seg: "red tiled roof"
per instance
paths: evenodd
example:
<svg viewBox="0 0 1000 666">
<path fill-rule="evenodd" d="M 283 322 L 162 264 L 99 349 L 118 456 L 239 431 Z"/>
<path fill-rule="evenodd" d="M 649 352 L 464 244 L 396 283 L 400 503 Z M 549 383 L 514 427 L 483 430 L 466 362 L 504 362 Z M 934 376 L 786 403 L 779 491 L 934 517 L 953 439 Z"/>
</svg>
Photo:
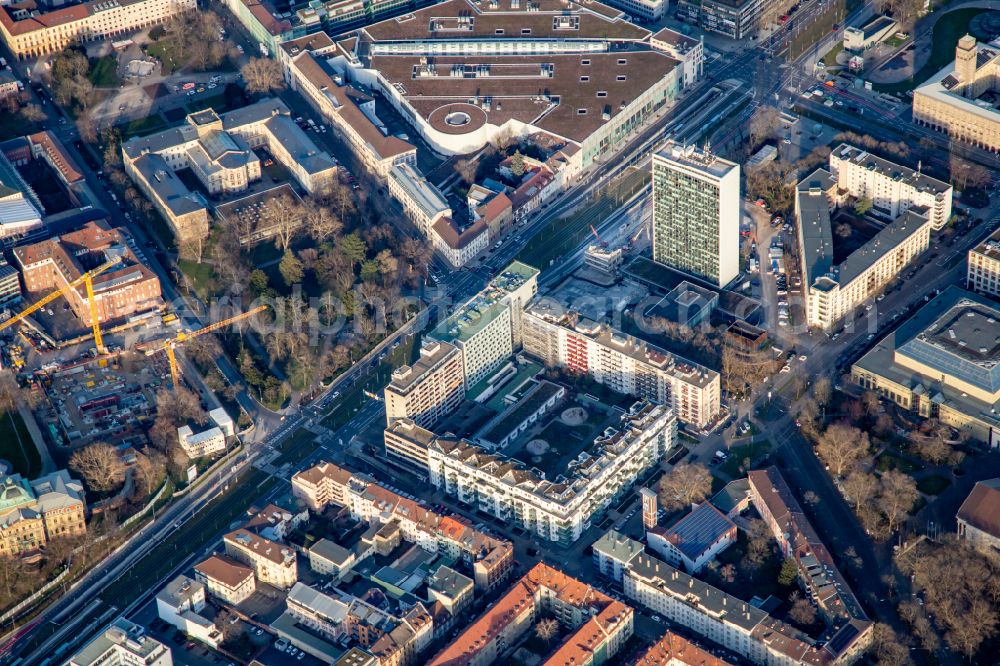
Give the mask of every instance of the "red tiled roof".
<svg viewBox="0 0 1000 666">
<path fill-rule="evenodd" d="M 483 219 L 488 222 L 497 218 L 512 208 L 512 203 L 505 193 L 499 193 L 479 209 L 479 213 Z"/>
<path fill-rule="evenodd" d="M 1000 478 L 977 482 L 973 489 L 961 506 L 957 514 L 957 518 L 995 537 L 1000 538 Z"/>
<path fill-rule="evenodd" d="M 729 662 L 714 656 L 681 636 L 672 632 L 668 631 L 665 635 L 634 662 L 632 666 L 661 666 L 672 663 L 687 666 L 731 666 Z"/>
<path fill-rule="evenodd" d="M 470 226 L 464 230 L 459 230 L 451 217 L 442 217 L 437 220 L 433 226 L 435 231 L 449 247 L 456 250 L 466 247 L 475 240 L 483 233 L 487 232 L 487 224 L 485 220 L 480 220 Z"/>
<path fill-rule="evenodd" d="M 475 661 L 478 653 L 484 649 L 512 623 L 525 613 L 533 612 L 540 599 L 539 589 L 545 588 L 564 603 L 577 607 L 591 609 L 597 614 L 573 633 L 547 664 L 583 664 L 585 654 L 597 648 L 603 637 L 612 632 L 618 622 L 624 622 L 633 612 L 630 607 L 609 597 L 595 588 L 543 563 L 538 563 L 514 584 L 507 593 L 463 631 L 450 645 L 440 652 L 429 662 L 427 666 L 467 666 Z"/>
<path fill-rule="evenodd" d="M 85 179 L 77 163 L 69 155 L 62 144 L 50 131 L 46 130 L 29 136 L 28 138 L 31 144 L 40 146 L 46 153 L 53 164 L 59 171 L 61 176 L 69 183 L 75 183 Z"/>
</svg>

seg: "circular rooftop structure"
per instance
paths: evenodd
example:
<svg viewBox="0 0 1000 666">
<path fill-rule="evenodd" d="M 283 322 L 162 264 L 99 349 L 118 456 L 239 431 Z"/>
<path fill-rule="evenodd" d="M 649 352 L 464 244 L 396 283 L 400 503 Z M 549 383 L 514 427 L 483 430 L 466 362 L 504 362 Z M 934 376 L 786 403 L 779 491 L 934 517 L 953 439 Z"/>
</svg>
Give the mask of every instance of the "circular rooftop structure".
<svg viewBox="0 0 1000 666">
<path fill-rule="evenodd" d="M 477 105 L 466 103 L 452 103 L 434 109 L 428 116 L 428 122 L 434 129 L 445 134 L 459 135 L 477 131 L 487 123 L 487 114 Z"/>
</svg>

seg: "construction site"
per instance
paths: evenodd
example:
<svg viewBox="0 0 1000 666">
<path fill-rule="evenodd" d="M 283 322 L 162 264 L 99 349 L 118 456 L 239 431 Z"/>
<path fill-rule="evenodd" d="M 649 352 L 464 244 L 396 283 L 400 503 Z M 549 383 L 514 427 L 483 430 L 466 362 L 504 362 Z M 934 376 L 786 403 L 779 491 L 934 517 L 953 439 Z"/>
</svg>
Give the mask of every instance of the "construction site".
<svg viewBox="0 0 1000 666">
<path fill-rule="evenodd" d="M 162 388 L 182 386 L 182 370 L 174 350 L 189 340 L 265 310 L 264 305 L 194 330 L 185 329 L 176 314 L 169 312 L 161 296 L 159 278 L 145 265 L 145 258 L 127 233 L 100 222 L 88 222 L 83 229 L 10 250 L 13 265 L 18 269 L 22 289 L 20 309 L 0 323 L 0 362 L 13 370 L 19 384 L 31 390 L 34 418 L 51 452 L 65 454 L 98 441 L 114 445 L 124 455 L 145 448 L 149 428 L 157 413 L 156 393 Z M 202 378 L 188 377 L 197 394 Z"/>
</svg>

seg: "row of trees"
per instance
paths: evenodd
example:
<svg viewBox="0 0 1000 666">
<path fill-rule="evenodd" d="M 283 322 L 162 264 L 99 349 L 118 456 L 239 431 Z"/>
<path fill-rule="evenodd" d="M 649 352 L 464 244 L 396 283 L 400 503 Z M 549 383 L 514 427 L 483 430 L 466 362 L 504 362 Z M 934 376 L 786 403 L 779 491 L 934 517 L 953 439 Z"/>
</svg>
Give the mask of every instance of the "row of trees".
<svg viewBox="0 0 1000 666">
<path fill-rule="evenodd" d="M 816 431 L 816 426 L 810 426 L 809 430 L 814 433 L 815 449 L 818 456 L 825 464 L 866 529 L 874 538 L 885 539 L 898 529 L 918 500 L 919 494 L 914 479 L 907 474 L 894 470 L 875 473 L 872 446 L 868 433 L 843 421 L 832 424 L 824 430 Z"/>
<path fill-rule="evenodd" d="M 947 536 L 939 543 L 923 542 L 911 548 L 900 551 L 895 562 L 903 574 L 910 576 L 918 593 L 924 597 L 924 605 L 913 599 L 904 600 L 899 606 L 900 615 L 910 625 L 913 635 L 924 649 L 934 652 L 944 644 L 971 661 L 985 648 L 984 643 L 996 637 L 1000 621 L 1000 559 L 978 552 L 951 536 Z M 987 657 L 984 663 L 995 661 Z"/>
</svg>

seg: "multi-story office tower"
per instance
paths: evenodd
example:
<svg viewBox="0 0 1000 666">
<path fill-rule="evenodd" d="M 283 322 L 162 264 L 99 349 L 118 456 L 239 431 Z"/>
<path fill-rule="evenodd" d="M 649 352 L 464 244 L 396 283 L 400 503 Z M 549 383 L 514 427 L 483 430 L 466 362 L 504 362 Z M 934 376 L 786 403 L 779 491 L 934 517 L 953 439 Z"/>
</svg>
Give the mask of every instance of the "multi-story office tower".
<svg viewBox="0 0 1000 666">
<path fill-rule="evenodd" d="M 464 393 L 464 384 L 462 355 L 458 348 L 448 343 L 427 340 L 422 346 L 419 359 L 412 365 L 399 367 L 393 372 L 391 380 L 384 391 L 387 425 L 391 426 L 397 419 L 410 418 L 421 427 L 430 427 L 460 404 Z"/>
<path fill-rule="evenodd" d="M 652 165 L 654 211 L 653 216 L 653 257 L 655 261 L 697 277 L 714 285 L 724 286 L 737 277 L 739 270 L 740 177 L 738 165 L 698 149 L 669 142 L 663 149 L 654 155 Z"/>
<path fill-rule="evenodd" d="M 968 257 L 968 288 L 976 292 L 988 294 L 1000 298 L 1000 231 L 998 231 L 970 251 Z"/>
</svg>

